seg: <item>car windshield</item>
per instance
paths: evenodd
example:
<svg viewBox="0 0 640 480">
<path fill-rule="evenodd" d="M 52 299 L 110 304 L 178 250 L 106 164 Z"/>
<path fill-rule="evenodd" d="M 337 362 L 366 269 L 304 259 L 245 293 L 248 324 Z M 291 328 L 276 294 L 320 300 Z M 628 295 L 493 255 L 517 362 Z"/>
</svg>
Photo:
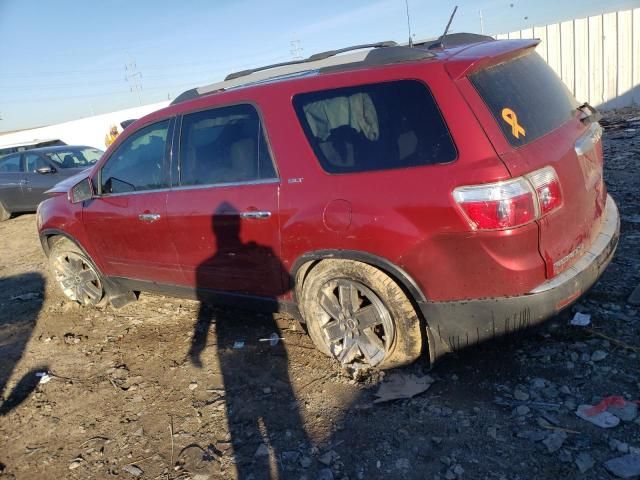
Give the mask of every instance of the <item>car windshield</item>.
<svg viewBox="0 0 640 480">
<path fill-rule="evenodd" d="M 95 164 L 104 152 L 98 149 L 92 148 L 86 148 L 82 149 L 58 150 L 43 154 L 58 167 L 61 168 L 78 168 L 87 167 Z"/>
</svg>

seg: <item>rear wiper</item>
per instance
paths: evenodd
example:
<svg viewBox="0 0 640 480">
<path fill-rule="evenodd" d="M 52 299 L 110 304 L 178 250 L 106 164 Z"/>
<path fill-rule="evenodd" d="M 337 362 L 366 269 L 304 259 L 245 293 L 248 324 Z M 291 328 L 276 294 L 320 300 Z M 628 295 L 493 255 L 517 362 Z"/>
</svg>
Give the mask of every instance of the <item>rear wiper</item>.
<svg viewBox="0 0 640 480">
<path fill-rule="evenodd" d="M 587 102 L 586 102 L 576 108 L 576 109 L 585 115 L 580 118 L 580 121 L 586 124 L 589 124 L 597 122 L 601 120 L 602 116 L 599 111 L 598 111 L 592 106 Z"/>
</svg>

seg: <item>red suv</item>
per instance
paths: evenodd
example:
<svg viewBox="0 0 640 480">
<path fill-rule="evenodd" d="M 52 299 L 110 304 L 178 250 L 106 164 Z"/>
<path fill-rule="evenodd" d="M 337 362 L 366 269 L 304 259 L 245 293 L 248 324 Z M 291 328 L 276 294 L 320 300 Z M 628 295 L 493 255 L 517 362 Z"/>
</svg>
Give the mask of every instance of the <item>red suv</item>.
<svg viewBox="0 0 640 480">
<path fill-rule="evenodd" d="M 406 47 L 387 42 L 318 54 L 303 60 L 231 74 L 223 82 L 185 92 L 168 107 L 136 121 L 117 140 L 89 172 L 58 185 L 38 209 L 38 231 L 56 279 L 67 297 L 87 306 L 109 301 L 116 307 L 135 299 L 138 291 L 151 291 L 222 303 L 289 312 L 304 320 L 317 348 L 344 363 L 360 362 L 386 369 L 411 362 L 427 351 L 432 362 L 447 352 L 541 322 L 574 302 L 596 281 L 613 256 L 619 236 L 619 213 L 603 182 L 601 134 L 597 113 L 587 104 L 580 107 L 555 74 L 534 51 L 537 40 L 503 40 L 458 34 L 437 42 Z"/>
</svg>

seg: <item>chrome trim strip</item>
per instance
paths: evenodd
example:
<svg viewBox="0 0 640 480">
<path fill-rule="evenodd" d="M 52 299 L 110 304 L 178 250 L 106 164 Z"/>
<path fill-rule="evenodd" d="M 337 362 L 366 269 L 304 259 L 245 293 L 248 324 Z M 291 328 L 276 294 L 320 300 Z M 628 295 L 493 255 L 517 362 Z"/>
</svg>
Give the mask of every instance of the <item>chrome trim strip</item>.
<svg viewBox="0 0 640 480">
<path fill-rule="evenodd" d="M 118 197 L 126 195 L 136 195 L 152 193 L 167 192 L 171 189 L 168 187 L 163 187 L 165 188 L 145 190 L 127 192 L 113 193 L 104 194 L 100 195 L 96 195 L 94 198 L 100 199 L 105 198 Z"/>
<path fill-rule="evenodd" d="M 185 190 L 204 189 L 224 187 L 230 187 L 248 185 L 275 184 L 279 183 L 280 179 L 277 178 L 273 179 L 268 179 L 248 181 L 238 182 L 230 182 L 214 184 L 182 186 L 174 187 L 168 187 L 160 189 L 147 190 L 106 194 L 95 197 L 98 198 L 105 198 L 116 197 L 126 195 L 135 195 L 151 193 L 165 192 Z"/>
<path fill-rule="evenodd" d="M 557 287 L 569 281 L 591 266 L 591 264 L 599 258 L 609 245 L 619 228 L 619 213 L 616 204 L 608 194 L 605 210 L 605 215 L 601 229 L 598 235 L 590 247 L 576 263 L 564 272 L 533 289 L 527 294 L 536 294 L 544 292 Z"/>
<path fill-rule="evenodd" d="M 603 130 L 599 123 L 595 122 L 590 125 L 590 126 L 586 132 L 575 142 L 575 151 L 578 156 L 584 155 L 592 149 L 595 145 L 602 137 Z"/>
<path fill-rule="evenodd" d="M 204 189 L 228 187 L 251 185 L 275 184 L 280 183 L 280 178 L 274 178 L 272 179 L 265 179 L 248 181 L 230 182 L 220 183 L 214 184 L 198 185 L 175 186 L 169 190 L 176 191 L 185 190 Z"/>
</svg>

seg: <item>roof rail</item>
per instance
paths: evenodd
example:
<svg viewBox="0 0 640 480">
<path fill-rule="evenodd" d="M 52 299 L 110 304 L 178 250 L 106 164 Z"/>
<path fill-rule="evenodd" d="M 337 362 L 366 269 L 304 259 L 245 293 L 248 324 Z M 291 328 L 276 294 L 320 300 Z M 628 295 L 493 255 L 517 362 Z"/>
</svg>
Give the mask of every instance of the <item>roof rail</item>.
<svg viewBox="0 0 640 480">
<path fill-rule="evenodd" d="M 465 45 L 473 43 L 477 43 L 489 41 L 496 41 L 493 37 L 485 35 L 471 33 L 462 32 L 458 33 L 454 33 L 433 39 L 415 42 L 413 44 L 414 47 L 426 48 L 431 50 L 439 48 L 451 48 Z"/>
<path fill-rule="evenodd" d="M 357 45 L 329 51 L 314 54 L 305 59 L 295 60 L 273 64 L 255 68 L 231 73 L 225 77 L 225 81 L 231 80 L 252 74 L 261 71 L 285 66 L 294 65 L 321 60 L 343 53 L 360 49 L 375 48 L 379 48 L 397 46 L 397 43 L 393 41 L 383 41 L 374 43 Z"/>
</svg>

